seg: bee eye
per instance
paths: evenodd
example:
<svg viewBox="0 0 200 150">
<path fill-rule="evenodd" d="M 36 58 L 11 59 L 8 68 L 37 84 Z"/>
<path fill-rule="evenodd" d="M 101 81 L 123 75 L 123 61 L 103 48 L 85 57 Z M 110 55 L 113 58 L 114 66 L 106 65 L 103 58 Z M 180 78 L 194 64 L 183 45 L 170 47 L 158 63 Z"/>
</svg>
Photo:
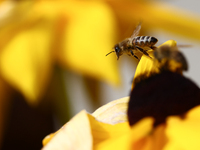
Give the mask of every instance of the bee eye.
<svg viewBox="0 0 200 150">
<path fill-rule="evenodd" d="M 120 48 L 117 46 L 116 45 L 115 50 L 118 54 L 120 52 Z"/>
</svg>

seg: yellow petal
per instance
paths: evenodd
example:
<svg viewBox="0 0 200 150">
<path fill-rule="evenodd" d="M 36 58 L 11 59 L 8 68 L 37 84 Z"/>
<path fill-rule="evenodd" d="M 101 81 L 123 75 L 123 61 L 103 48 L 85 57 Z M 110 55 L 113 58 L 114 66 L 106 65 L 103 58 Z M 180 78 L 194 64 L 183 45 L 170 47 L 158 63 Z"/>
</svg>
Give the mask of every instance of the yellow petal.
<svg viewBox="0 0 200 150">
<path fill-rule="evenodd" d="M 119 137 L 124 134 L 130 131 L 130 128 L 128 122 L 120 123 L 114 125 L 101 122 L 98 121 L 93 117 L 89 115 L 91 126 L 92 133 L 93 137 L 93 144 L 95 145 L 99 143 L 108 139 L 113 138 Z"/>
<path fill-rule="evenodd" d="M 196 107 L 190 110 L 187 114 L 187 118 L 190 119 L 196 120 L 200 120 L 200 106 L 196 106 Z"/>
<path fill-rule="evenodd" d="M 115 21 L 115 16 L 109 6 L 105 2 L 99 1 L 40 1 L 35 8 L 35 11 L 38 15 L 41 14 L 50 19 L 54 17 L 58 17 L 55 19 L 57 22 L 56 35 L 54 43 L 56 48 L 55 49 L 55 55 L 59 62 L 60 62 L 65 66 L 78 73 L 91 76 L 104 81 L 114 84 L 119 84 L 119 73 L 116 64 L 117 62 L 114 53 L 108 57 L 104 57 L 113 47 L 116 42 L 117 32 L 116 28 L 117 24 Z"/>
<path fill-rule="evenodd" d="M 62 150 L 67 149 L 88 150 L 93 149 L 93 145 L 95 145 L 110 138 L 115 138 L 120 136 L 125 133 L 127 133 L 130 129 L 128 122 L 122 123 L 121 123 L 114 125 L 103 123 L 96 120 L 93 116 L 89 114 L 84 111 L 82 111 L 74 117 L 59 130 L 55 133 L 48 136 L 43 140 L 44 148 L 46 150 L 57 149 Z"/>
<path fill-rule="evenodd" d="M 164 145 L 166 144 L 167 140 L 165 133 L 165 125 L 161 125 L 157 127 L 153 130 L 148 135 L 143 137 L 136 141 L 132 144 L 132 149 L 139 150 L 159 150 L 163 149 Z"/>
<path fill-rule="evenodd" d="M 104 150 L 109 149 L 121 149 L 123 148 L 129 150 L 133 145 L 135 143 L 142 138 L 148 135 L 152 129 L 153 119 L 151 118 L 146 118 L 142 120 L 135 125 L 130 129 L 128 122 L 118 123 L 114 125 L 105 123 L 99 121 L 93 116 L 89 114 L 84 111 L 82 111 L 73 118 L 54 134 L 52 134 L 44 139 L 43 144 L 45 145 L 43 149 L 46 150 L 57 149 L 61 150 L 68 149 L 75 149 L 80 150 L 88 149 L 86 150 L 95 149 L 99 150 L 104 149 Z M 137 144 L 134 146 L 138 146 Z"/>
<path fill-rule="evenodd" d="M 52 133 L 46 136 L 42 141 L 43 146 L 44 146 L 48 143 L 49 143 L 50 140 L 54 137 L 57 132 L 53 133 Z"/>
<path fill-rule="evenodd" d="M 115 100 L 97 109 L 92 115 L 98 120 L 105 123 L 114 124 L 127 121 L 127 109 L 128 105 L 129 97 L 125 97 L 117 100 Z"/>
<path fill-rule="evenodd" d="M 180 35 L 181 37 L 184 36 L 187 38 L 190 38 L 198 40 L 200 39 L 200 27 L 199 29 L 200 23 L 200 16 L 198 15 L 185 10 L 180 10 L 182 9 L 178 8 L 168 5 L 165 3 L 157 3 L 153 2 L 145 5 L 141 5 L 145 11 L 149 16 L 152 16 L 148 19 L 146 16 L 145 21 L 146 23 L 151 25 L 155 27 L 156 28 L 160 28 L 166 30 L 167 32 L 171 32 L 171 33 Z M 142 15 L 144 14 L 139 14 Z"/>
<path fill-rule="evenodd" d="M 63 62 L 71 69 L 79 73 L 91 76 L 104 81 L 115 84 L 119 83 L 119 75 L 116 64 L 116 57 L 114 54 L 107 57 L 104 56 L 110 51 L 111 51 L 115 43 L 116 31 L 116 27 L 115 16 L 107 5 L 101 1 L 87 1 L 81 2 L 79 1 L 66 7 L 66 12 L 68 15 L 67 26 L 64 32 L 63 51 L 60 53 L 59 58 Z M 71 9 L 67 8 L 71 6 Z"/>
<path fill-rule="evenodd" d="M 149 134 L 152 128 L 153 120 L 152 118 L 145 118 L 132 127 L 128 132 L 123 132 L 125 133 L 118 137 L 114 137 L 104 141 L 96 145 L 94 149 L 97 150 L 130 150 L 133 144 L 134 143 L 140 139 L 144 137 Z"/>
<path fill-rule="evenodd" d="M 50 58 L 51 54 L 49 48 L 51 36 L 51 32 L 48 30 L 52 27 L 46 21 L 38 20 L 32 24 L 27 26 L 20 30 L 16 31 L 16 35 L 11 32 L 11 31 L 6 34 L 12 34 L 13 36 L 8 44 L 5 46 L 0 55 L 0 71 L 5 79 L 12 85 L 20 90 L 25 96 L 29 100 L 28 102 L 32 104 L 37 103 L 36 99 L 38 99 L 43 91 L 49 76 L 51 59 Z M 0 35 L 2 39 L 5 38 Z"/>
<path fill-rule="evenodd" d="M 190 110 L 185 119 L 182 119 L 178 117 L 169 117 L 167 120 L 167 126 L 166 133 L 168 137 L 169 141 L 164 150 L 173 150 L 182 149 L 187 150 L 196 149 L 200 149 L 199 136 L 200 138 L 200 106 L 198 106 Z"/>
<path fill-rule="evenodd" d="M 141 74 L 142 74 L 146 73 L 147 77 L 151 72 L 157 71 L 157 67 L 153 64 L 153 60 L 144 55 L 143 55 L 136 69 L 135 75 L 134 78 L 140 75 Z M 176 41 L 172 40 L 170 40 L 166 42 L 159 46 L 159 47 L 165 45 L 172 46 L 176 46 Z M 149 56 L 153 57 L 153 51 L 152 51 L 148 53 L 151 55 Z"/>
<path fill-rule="evenodd" d="M 155 1 L 156 2 L 150 1 L 128 1 L 124 2 L 118 1 L 111 1 L 112 5 L 113 5 L 116 12 L 120 18 L 124 22 L 126 21 L 130 23 L 131 21 L 135 23 L 136 21 L 141 20 L 146 24 L 142 27 L 149 28 L 162 29 L 173 34 L 177 34 L 181 36 L 185 36 L 186 38 L 190 38 L 198 40 L 200 39 L 200 16 L 198 15 L 185 10 L 171 6 L 163 2 Z"/>
<path fill-rule="evenodd" d="M 74 149 L 79 150 L 92 150 L 93 145 L 93 141 L 90 122 L 88 115 L 85 111 L 82 111 L 74 117 L 59 130 L 51 140 L 44 148 L 43 146 L 43 150 L 70 150 Z"/>
</svg>

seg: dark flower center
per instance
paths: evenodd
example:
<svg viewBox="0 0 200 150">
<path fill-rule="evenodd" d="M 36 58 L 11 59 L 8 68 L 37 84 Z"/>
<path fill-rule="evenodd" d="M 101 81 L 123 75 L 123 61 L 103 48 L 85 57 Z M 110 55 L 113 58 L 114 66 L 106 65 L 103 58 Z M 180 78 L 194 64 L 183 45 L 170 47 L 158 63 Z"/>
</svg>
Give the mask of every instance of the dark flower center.
<svg viewBox="0 0 200 150">
<path fill-rule="evenodd" d="M 128 119 L 131 126 L 133 125 L 141 119 L 145 117 L 152 117 L 155 119 L 154 126 L 156 126 L 162 123 L 165 123 L 166 118 L 171 115 L 178 115 L 183 116 L 187 111 L 196 106 L 200 104 L 200 90 L 198 86 L 189 79 L 179 74 L 171 72 L 161 72 L 163 73 L 153 75 L 148 78 L 139 80 L 140 82 L 137 83 L 132 91 L 130 96 L 130 100 L 128 106 Z"/>
</svg>

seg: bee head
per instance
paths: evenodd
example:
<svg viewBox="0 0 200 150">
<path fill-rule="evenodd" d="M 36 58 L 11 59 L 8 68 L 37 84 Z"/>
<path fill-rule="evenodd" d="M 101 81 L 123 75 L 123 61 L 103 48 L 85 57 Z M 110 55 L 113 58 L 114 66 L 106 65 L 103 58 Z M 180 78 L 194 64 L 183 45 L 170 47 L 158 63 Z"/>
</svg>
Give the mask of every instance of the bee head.
<svg viewBox="0 0 200 150">
<path fill-rule="evenodd" d="M 119 45 L 120 44 L 116 44 L 114 47 L 115 53 L 116 51 L 117 59 L 118 61 L 119 58 L 123 53 Z"/>
<path fill-rule="evenodd" d="M 115 52 L 117 56 L 117 61 L 119 59 L 119 55 L 120 57 L 123 53 L 119 45 L 120 44 L 117 44 L 113 47 L 114 51 L 112 51 L 107 54 L 106 55 L 106 56 L 114 52 Z"/>
</svg>

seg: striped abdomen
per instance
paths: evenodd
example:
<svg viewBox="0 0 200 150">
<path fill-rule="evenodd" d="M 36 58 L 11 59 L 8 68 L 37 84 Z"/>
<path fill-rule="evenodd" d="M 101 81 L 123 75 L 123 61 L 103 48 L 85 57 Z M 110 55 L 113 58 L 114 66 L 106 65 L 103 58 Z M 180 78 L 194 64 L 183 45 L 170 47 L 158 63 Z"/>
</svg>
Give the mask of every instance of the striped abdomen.
<svg viewBox="0 0 200 150">
<path fill-rule="evenodd" d="M 150 47 L 154 46 L 157 42 L 158 41 L 155 37 L 147 36 L 138 36 L 134 38 L 132 42 L 132 44 L 140 47 L 145 47 L 146 46 Z"/>
</svg>

